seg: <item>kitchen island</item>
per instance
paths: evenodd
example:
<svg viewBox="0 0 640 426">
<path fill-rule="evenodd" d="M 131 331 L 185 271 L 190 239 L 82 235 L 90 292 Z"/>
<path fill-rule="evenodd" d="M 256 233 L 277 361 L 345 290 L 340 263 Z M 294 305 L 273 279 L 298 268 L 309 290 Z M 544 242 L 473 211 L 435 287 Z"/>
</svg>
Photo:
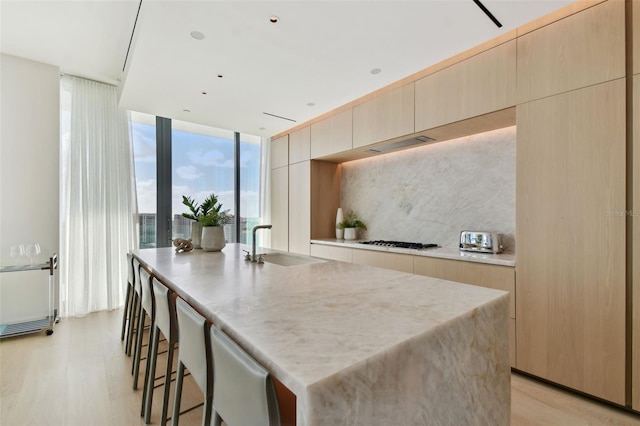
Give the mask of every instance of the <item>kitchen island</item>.
<svg viewBox="0 0 640 426">
<path fill-rule="evenodd" d="M 225 331 L 296 396 L 296 422 L 300 425 L 400 425 L 477 424 L 508 425 L 510 416 L 509 305 L 507 292 L 360 265 L 295 256 L 302 264 L 287 266 L 271 263 L 258 264 L 245 261 L 243 250 L 249 247 L 230 243 L 221 253 L 196 251 L 178 254 L 171 248 L 137 250 L 132 252 L 152 273 Z M 267 254 L 266 259 L 286 259 L 288 255 Z"/>
</svg>

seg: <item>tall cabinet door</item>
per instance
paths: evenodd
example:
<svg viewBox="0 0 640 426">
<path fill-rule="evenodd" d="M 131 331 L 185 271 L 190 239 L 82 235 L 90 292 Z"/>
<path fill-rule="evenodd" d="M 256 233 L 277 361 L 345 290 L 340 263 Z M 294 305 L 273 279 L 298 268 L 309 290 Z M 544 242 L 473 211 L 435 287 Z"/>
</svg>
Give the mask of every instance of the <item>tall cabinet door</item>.
<svg viewBox="0 0 640 426">
<path fill-rule="evenodd" d="M 289 167 L 286 166 L 277 168 L 271 170 L 271 222 L 272 226 L 271 233 L 271 248 L 279 250 L 288 251 L 289 227 L 289 206 L 288 201 L 289 187 Z"/>
<path fill-rule="evenodd" d="M 271 184 L 271 222 L 272 226 L 271 233 L 271 248 L 286 251 L 288 250 L 289 221 L 288 210 L 288 195 L 289 191 L 288 184 L 289 166 L 289 135 L 272 140 L 270 148 Z"/>
<path fill-rule="evenodd" d="M 518 237 L 516 271 L 518 285 L 517 306 L 517 366 L 521 370 L 621 405 L 625 404 L 625 174 L 625 80 L 620 79 L 518 105 L 517 124 L 516 232 Z"/>
<path fill-rule="evenodd" d="M 311 184 L 310 161 L 305 161 L 289 165 L 289 251 L 296 253 L 310 255 L 310 221 L 311 201 L 310 190 Z"/>
<path fill-rule="evenodd" d="M 632 252 L 632 290 L 633 298 L 632 345 L 633 349 L 632 370 L 632 406 L 635 410 L 640 411 L 640 73 L 633 76 L 633 88 L 634 92 L 633 99 L 633 139 L 633 181 L 632 186 L 633 190 L 632 231 L 633 231 L 632 238 L 633 243 Z M 640 1 L 633 4 L 638 3 L 637 12 L 640 16 Z M 640 18 L 635 22 L 640 28 Z M 640 48 L 637 53 L 640 57 Z M 633 11 L 635 16 L 636 10 Z"/>
</svg>

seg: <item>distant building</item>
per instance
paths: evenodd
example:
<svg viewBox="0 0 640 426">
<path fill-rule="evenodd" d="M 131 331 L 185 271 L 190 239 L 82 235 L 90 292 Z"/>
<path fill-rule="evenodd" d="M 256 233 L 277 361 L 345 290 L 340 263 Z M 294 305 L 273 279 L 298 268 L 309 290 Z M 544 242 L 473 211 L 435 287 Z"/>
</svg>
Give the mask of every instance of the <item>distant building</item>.
<svg viewBox="0 0 640 426">
<path fill-rule="evenodd" d="M 153 248 L 157 247 L 156 234 L 156 213 L 139 213 L 140 244 L 140 248 Z M 184 217 L 180 214 L 175 214 L 172 221 L 172 239 L 180 238 L 191 239 L 191 224 L 193 221 Z M 251 240 L 252 236 L 251 231 L 253 227 L 259 223 L 259 218 L 250 218 L 240 217 L 240 237 L 239 242 L 245 244 L 251 244 Z M 236 232 L 235 223 L 231 223 L 224 226 L 225 239 L 228 243 L 235 242 L 235 238 Z"/>
</svg>

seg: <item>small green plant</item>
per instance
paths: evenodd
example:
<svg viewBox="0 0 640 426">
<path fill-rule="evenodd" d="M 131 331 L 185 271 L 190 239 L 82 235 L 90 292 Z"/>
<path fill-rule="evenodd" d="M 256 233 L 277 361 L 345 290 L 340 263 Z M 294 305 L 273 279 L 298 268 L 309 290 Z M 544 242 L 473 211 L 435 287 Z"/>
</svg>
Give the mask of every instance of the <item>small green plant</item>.
<svg viewBox="0 0 640 426">
<path fill-rule="evenodd" d="M 199 222 L 204 226 L 221 226 L 229 223 L 231 217 L 229 214 L 229 210 L 222 210 L 222 204 L 218 202 L 217 197 L 212 193 L 199 205 L 191 198 L 183 195 L 183 204 L 188 207 L 191 213 L 182 213 L 182 216 Z"/>
<path fill-rule="evenodd" d="M 350 211 L 347 218 L 337 224 L 336 226 L 338 229 L 353 228 L 359 228 L 367 230 L 366 226 L 357 216 L 354 211 Z"/>
</svg>

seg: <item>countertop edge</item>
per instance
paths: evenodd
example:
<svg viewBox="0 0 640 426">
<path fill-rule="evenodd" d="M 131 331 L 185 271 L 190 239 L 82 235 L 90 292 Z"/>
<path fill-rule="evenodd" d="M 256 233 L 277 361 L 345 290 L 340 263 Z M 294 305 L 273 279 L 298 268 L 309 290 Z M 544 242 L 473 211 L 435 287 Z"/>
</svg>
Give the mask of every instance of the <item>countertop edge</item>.
<svg viewBox="0 0 640 426">
<path fill-rule="evenodd" d="M 515 253 L 508 252 L 496 254 L 477 253 L 461 251 L 457 248 L 453 247 L 440 247 L 421 250 L 374 246 L 359 244 L 359 240 L 350 241 L 331 239 L 311 239 L 309 243 L 314 244 L 356 249 L 363 250 L 378 251 L 418 256 L 438 258 L 461 261 L 480 263 L 500 266 L 515 267 L 516 263 L 515 257 Z"/>
</svg>

